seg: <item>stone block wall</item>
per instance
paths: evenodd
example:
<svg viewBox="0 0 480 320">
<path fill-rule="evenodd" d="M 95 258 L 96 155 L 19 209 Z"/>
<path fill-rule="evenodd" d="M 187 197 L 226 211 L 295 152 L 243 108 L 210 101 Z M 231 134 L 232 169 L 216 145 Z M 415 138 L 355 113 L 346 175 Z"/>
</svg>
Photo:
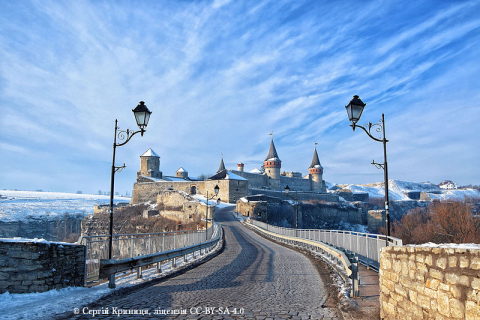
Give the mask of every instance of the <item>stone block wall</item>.
<svg viewBox="0 0 480 320">
<path fill-rule="evenodd" d="M 192 190 L 192 187 L 195 187 L 196 193 L 203 194 L 205 190 L 204 181 L 187 181 L 183 182 L 173 181 L 166 182 L 138 182 L 134 184 L 133 191 L 133 195 L 130 204 L 146 203 L 151 201 L 156 202 L 157 198 L 157 195 L 164 191 L 173 190 L 182 191 L 188 194 L 190 194 Z"/>
<path fill-rule="evenodd" d="M 239 200 L 236 205 L 237 211 L 238 212 L 243 215 L 249 217 L 251 217 L 257 220 L 258 218 L 259 212 L 261 216 L 266 210 L 267 202 L 265 201 L 247 201 Z"/>
<path fill-rule="evenodd" d="M 368 210 L 367 216 L 367 220 L 368 230 L 371 232 L 376 232 L 378 231 L 380 227 L 385 226 L 385 210 Z"/>
<path fill-rule="evenodd" d="M 0 294 L 7 292 L 12 293 L 23 293 L 44 292 L 53 289 L 59 289 L 71 286 L 84 286 L 85 258 L 85 246 L 55 243 L 28 241 L 21 241 L 15 242 L 0 240 Z"/>
<path fill-rule="evenodd" d="M 380 286 L 381 319 L 465 319 L 469 320 L 480 319 L 480 249 L 468 249 L 462 248 L 407 246 L 409 247 L 383 247 L 381 253 L 379 278 Z"/>
<path fill-rule="evenodd" d="M 248 184 L 249 188 L 261 188 L 265 186 L 268 186 L 268 176 L 264 174 L 256 174 L 247 172 L 243 172 L 235 170 L 228 170 L 235 174 L 240 176 L 248 180 Z"/>
<path fill-rule="evenodd" d="M 299 202 L 300 201 L 317 200 L 321 201 L 330 202 L 339 202 L 339 196 L 336 194 L 328 193 L 306 192 L 298 192 L 297 194 Z M 284 191 L 280 191 L 261 189 L 257 189 L 251 188 L 247 191 L 249 191 L 249 195 L 266 195 L 266 196 L 279 198 L 283 200 L 293 200 L 289 197 L 287 197 Z M 291 191 L 289 195 L 295 197 L 295 192 Z"/>
<path fill-rule="evenodd" d="M 208 219 L 214 219 L 215 215 L 215 199 L 211 200 L 207 209 L 206 204 L 189 196 L 186 193 L 177 191 L 163 191 L 157 197 L 157 203 L 163 207 L 159 214 L 168 218 L 179 220 L 183 222 L 190 222 L 197 214 L 204 219 L 208 212 Z"/>
<path fill-rule="evenodd" d="M 304 191 L 311 191 L 311 180 L 309 179 L 302 179 L 281 176 L 280 179 L 280 188 L 279 190 L 283 191 L 286 186 L 288 185 L 291 190 Z"/>
</svg>

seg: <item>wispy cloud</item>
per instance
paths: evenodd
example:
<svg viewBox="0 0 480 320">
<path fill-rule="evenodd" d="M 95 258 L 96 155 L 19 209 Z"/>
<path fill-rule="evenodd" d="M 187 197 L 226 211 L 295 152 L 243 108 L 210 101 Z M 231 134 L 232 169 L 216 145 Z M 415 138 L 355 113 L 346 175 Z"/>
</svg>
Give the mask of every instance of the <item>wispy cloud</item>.
<svg viewBox="0 0 480 320">
<path fill-rule="evenodd" d="M 268 148 L 270 130 L 275 132 L 275 140 L 286 170 L 305 171 L 312 157 L 314 140 L 318 142 L 326 179 L 333 182 L 367 182 L 377 178 L 363 158 L 382 154 L 374 142 L 349 128 L 344 107 L 355 93 L 368 103 L 364 116 L 365 121 L 376 119 L 386 113 L 391 144 L 391 177 L 433 181 L 450 178 L 462 183 L 473 183 L 480 178 L 479 170 L 473 164 L 468 175 L 462 170 L 455 171 L 447 160 L 436 160 L 436 170 L 430 170 L 429 160 L 451 158 L 450 153 L 465 149 L 471 159 L 479 152 L 470 148 L 471 138 L 452 138 L 438 127 L 460 127 L 471 135 L 478 133 L 469 108 L 478 88 L 479 21 L 476 15 L 480 10 L 477 2 L 443 3 L 428 1 L 405 8 L 403 3 L 386 4 L 381 1 L 331 3 L 316 1 L 224 1 L 199 2 L 81 2 L 59 1 L 6 2 L 0 16 L 0 104 L 2 112 L 0 123 L 2 166 L 11 173 L 2 178 L 0 188 L 48 188 L 30 180 L 10 178 L 33 167 L 42 172 L 52 189 L 65 188 L 65 183 L 55 185 L 55 180 L 47 177 L 62 175 L 85 176 L 85 186 L 72 186 L 70 191 L 108 189 L 114 121 L 118 119 L 120 128 L 135 128 L 131 110 L 143 99 L 154 113 L 146 133 L 119 150 L 118 161 L 129 166 L 117 179 L 120 190 L 129 189 L 134 181 L 140 155 L 151 146 L 162 156 L 162 172 L 172 174 L 181 164 L 193 175 L 216 171 L 222 151 L 228 164 L 244 161 L 252 169 L 260 166 Z M 447 117 L 452 102 L 459 106 L 454 117 Z M 416 177 L 401 165 L 405 164 L 417 166 Z M 451 103 L 437 103 L 438 96 Z M 362 174 L 356 175 L 353 168 L 361 168 Z"/>
</svg>

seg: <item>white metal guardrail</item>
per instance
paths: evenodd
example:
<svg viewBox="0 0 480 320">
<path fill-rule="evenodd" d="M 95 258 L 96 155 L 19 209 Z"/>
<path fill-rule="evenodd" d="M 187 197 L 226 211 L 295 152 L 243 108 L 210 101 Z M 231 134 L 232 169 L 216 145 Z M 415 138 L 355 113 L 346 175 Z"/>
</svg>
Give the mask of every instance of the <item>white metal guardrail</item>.
<svg viewBox="0 0 480 320">
<path fill-rule="evenodd" d="M 194 231 L 186 231 L 134 234 L 119 234 L 113 235 L 113 259 L 118 260 L 137 257 L 171 250 L 189 246 L 200 243 L 205 242 L 207 238 L 212 238 L 213 228 L 209 227 L 207 237 L 204 230 Z M 99 276 L 100 259 L 108 259 L 108 235 L 99 235 L 97 236 L 83 236 L 79 244 L 86 245 L 86 267 L 85 282 L 98 280 Z"/>
<path fill-rule="evenodd" d="M 209 250 L 217 245 L 219 241 L 223 239 L 223 229 L 218 224 L 214 224 L 213 229 L 212 239 L 199 243 L 181 248 L 135 257 L 118 260 L 112 259 L 100 259 L 99 278 L 109 278 L 109 288 L 115 288 L 115 273 L 130 270 L 137 268 L 137 278 L 141 278 L 141 267 L 157 263 L 157 273 L 161 272 L 160 262 L 172 259 L 172 265 L 175 266 L 175 259 L 179 257 L 185 256 L 191 253 L 195 256 L 195 253 L 202 250 L 206 253 Z"/>
<path fill-rule="evenodd" d="M 379 267 L 380 252 L 381 248 L 386 246 L 387 240 L 386 236 L 382 235 L 357 232 L 340 230 L 306 229 L 300 229 L 286 228 L 274 226 L 255 220 L 251 220 L 252 224 L 274 233 L 287 236 L 316 241 L 320 241 L 338 248 L 341 248 L 356 255 L 361 263 L 373 269 L 378 271 Z M 402 246 L 402 240 L 392 237 L 388 237 L 388 246 Z"/>
</svg>

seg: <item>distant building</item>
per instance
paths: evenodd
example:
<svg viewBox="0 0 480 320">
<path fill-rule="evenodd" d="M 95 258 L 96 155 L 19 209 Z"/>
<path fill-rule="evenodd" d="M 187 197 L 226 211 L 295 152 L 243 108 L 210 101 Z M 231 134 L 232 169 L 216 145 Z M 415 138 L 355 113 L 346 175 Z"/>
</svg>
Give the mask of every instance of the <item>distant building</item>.
<svg viewBox="0 0 480 320">
<path fill-rule="evenodd" d="M 453 189 L 457 189 L 458 187 L 457 183 L 453 182 L 450 180 L 443 180 L 439 185 L 440 188 L 442 189 L 446 189 L 450 190 Z"/>
</svg>

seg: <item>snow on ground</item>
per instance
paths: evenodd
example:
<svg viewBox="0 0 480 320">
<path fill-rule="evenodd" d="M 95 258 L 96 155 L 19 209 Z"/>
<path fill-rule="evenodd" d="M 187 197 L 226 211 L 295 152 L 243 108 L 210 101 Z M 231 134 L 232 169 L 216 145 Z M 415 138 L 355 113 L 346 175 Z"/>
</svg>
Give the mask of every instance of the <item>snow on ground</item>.
<svg viewBox="0 0 480 320">
<path fill-rule="evenodd" d="M 480 192 L 474 189 L 461 189 L 447 190 L 441 189 L 437 186 L 431 183 L 421 183 L 398 180 L 389 180 L 389 194 L 390 200 L 411 200 L 406 194 L 406 192 L 414 191 L 427 193 L 433 201 L 434 199 L 443 200 L 463 200 L 467 197 L 480 197 Z M 372 183 L 374 184 L 356 185 L 352 184 L 346 185 L 340 185 L 343 189 L 347 189 L 355 193 L 368 193 L 370 198 L 379 197 L 383 198 L 385 194 L 384 185 L 383 183 Z"/>
<path fill-rule="evenodd" d="M 84 215 L 92 214 L 94 205 L 104 205 L 109 204 L 109 196 L 101 195 L 77 194 L 68 193 L 50 192 L 18 191 L 4 190 L 0 190 L 0 195 L 7 198 L 0 200 L 0 221 L 8 222 L 11 221 L 25 221 L 33 218 L 40 219 L 53 220 L 66 213 L 71 215 L 76 214 Z M 114 202 L 129 202 L 131 198 L 121 197 L 114 197 Z"/>
<path fill-rule="evenodd" d="M 28 243 L 39 243 L 51 245 L 49 244 L 69 245 L 76 245 L 75 243 L 59 242 L 53 241 L 49 241 L 42 238 L 40 239 L 36 238 L 32 239 L 23 238 L 19 237 L 16 237 L 12 238 L 0 238 L 0 242 L 9 242 Z"/>
<path fill-rule="evenodd" d="M 448 243 L 438 244 L 430 242 L 418 245 L 406 245 L 409 247 L 422 247 L 439 248 L 460 249 L 473 249 L 480 250 L 480 244 L 470 243 L 459 244 L 453 243 Z"/>
<path fill-rule="evenodd" d="M 215 206 L 218 208 L 223 208 L 235 206 L 237 205 L 234 202 L 233 204 L 221 201 L 218 205 Z M 204 195 L 196 194 L 197 195 L 193 195 L 192 197 L 206 204 L 207 202 L 207 200 L 205 196 Z M 214 199 L 209 199 L 208 201 L 208 205 L 214 205 L 216 204 L 216 200 Z"/>
</svg>

